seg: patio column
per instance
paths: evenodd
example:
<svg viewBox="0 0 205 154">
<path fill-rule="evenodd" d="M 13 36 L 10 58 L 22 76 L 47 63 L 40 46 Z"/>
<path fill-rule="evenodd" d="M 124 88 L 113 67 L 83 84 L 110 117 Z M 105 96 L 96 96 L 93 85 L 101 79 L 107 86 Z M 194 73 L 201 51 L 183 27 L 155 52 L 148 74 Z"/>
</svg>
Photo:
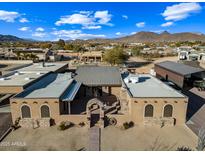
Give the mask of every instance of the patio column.
<svg viewBox="0 0 205 154">
<path fill-rule="evenodd" d="M 68 114 L 70 114 L 71 113 L 70 102 L 69 100 L 68 102 Z"/>
</svg>

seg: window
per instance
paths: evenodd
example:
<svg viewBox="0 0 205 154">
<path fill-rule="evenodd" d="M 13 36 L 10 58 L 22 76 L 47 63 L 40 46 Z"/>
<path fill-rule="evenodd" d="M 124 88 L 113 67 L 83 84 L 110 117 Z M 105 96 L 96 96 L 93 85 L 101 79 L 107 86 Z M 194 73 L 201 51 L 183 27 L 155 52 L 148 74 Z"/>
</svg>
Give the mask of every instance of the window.
<svg viewBox="0 0 205 154">
<path fill-rule="evenodd" d="M 31 114 L 30 107 L 26 105 L 23 105 L 21 108 L 22 119 L 23 118 L 31 118 Z"/>
<path fill-rule="evenodd" d="M 147 105 L 145 108 L 145 115 L 143 116 L 148 117 L 153 117 L 153 106 L 151 105 Z"/>
<path fill-rule="evenodd" d="M 163 117 L 172 117 L 173 109 L 172 105 L 166 105 L 164 108 L 164 113 Z"/>
<path fill-rule="evenodd" d="M 43 105 L 42 107 L 41 105 L 41 117 L 44 118 L 50 117 L 50 113 L 49 108 L 47 105 Z"/>
</svg>

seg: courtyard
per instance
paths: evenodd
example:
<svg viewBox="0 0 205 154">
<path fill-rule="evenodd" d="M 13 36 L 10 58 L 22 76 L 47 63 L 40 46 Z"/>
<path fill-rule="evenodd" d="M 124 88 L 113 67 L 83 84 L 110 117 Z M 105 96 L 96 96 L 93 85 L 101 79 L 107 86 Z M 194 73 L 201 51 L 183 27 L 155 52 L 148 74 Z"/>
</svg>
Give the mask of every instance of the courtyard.
<svg viewBox="0 0 205 154">
<path fill-rule="evenodd" d="M 123 130 L 118 127 L 109 126 L 101 130 L 101 150 L 105 151 L 108 150 L 112 150 L 116 151 L 123 150 L 169 150 L 175 150 L 179 147 L 184 146 L 192 148 L 194 150 L 197 142 L 197 138 L 186 126 L 164 127 L 163 128 L 151 126 L 148 127 L 136 126 L 127 130 Z M 51 151 L 60 150 L 62 151 L 67 150 L 71 151 L 76 150 L 87 150 L 89 137 L 88 129 L 85 127 L 80 128 L 76 126 L 63 131 L 58 130 L 56 126 L 51 127 L 43 129 L 42 128 L 34 129 L 30 129 L 20 128 L 12 132 L 1 142 L 0 146 L 0 150 L 20 150 L 24 151 L 29 150 L 53 150 Z"/>
</svg>

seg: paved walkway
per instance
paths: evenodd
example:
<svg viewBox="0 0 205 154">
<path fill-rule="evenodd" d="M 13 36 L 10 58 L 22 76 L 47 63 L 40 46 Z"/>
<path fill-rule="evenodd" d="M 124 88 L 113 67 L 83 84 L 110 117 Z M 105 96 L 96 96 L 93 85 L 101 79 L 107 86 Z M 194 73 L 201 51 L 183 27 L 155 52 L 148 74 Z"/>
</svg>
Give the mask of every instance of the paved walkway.
<svg viewBox="0 0 205 154">
<path fill-rule="evenodd" d="M 89 144 L 88 151 L 100 151 L 100 139 L 101 141 L 100 136 L 100 128 L 95 126 L 95 127 L 90 128 L 89 131 Z"/>
</svg>

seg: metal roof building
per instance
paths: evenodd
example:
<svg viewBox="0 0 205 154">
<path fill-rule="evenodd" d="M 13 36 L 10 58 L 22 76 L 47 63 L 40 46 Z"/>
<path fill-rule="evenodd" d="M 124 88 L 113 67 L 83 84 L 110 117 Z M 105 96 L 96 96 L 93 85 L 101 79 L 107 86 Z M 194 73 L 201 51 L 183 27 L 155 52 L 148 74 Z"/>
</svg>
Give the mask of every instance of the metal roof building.
<svg viewBox="0 0 205 154">
<path fill-rule="evenodd" d="M 18 99 L 18 98 L 29 99 L 38 99 L 55 98 L 65 100 L 73 100 L 74 97 L 80 87 L 80 83 L 78 83 L 72 79 L 71 74 L 72 73 L 66 73 L 62 74 L 58 73 L 51 73 L 32 85 L 19 94 L 18 94 L 13 98 Z"/>
<path fill-rule="evenodd" d="M 75 79 L 79 82 L 80 82 L 85 85 L 90 86 L 121 86 L 121 77 L 119 69 L 117 67 L 105 66 L 79 66 L 76 71 L 76 75 Z"/>
<path fill-rule="evenodd" d="M 168 81 L 170 81 L 174 83 L 178 86 L 182 88 L 189 87 L 191 87 L 196 77 L 194 76 L 196 75 L 200 76 L 201 73 L 205 72 L 205 70 L 202 68 L 198 67 L 194 67 L 180 63 L 169 61 L 165 61 L 163 62 L 162 62 L 155 64 L 154 69 L 158 78 L 163 78 Z"/>
<path fill-rule="evenodd" d="M 159 66 L 166 69 L 178 74 L 185 76 L 188 75 L 195 73 L 202 72 L 205 70 L 201 68 L 194 67 L 180 63 L 178 63 L 170 61 L 166 61 L 162 62 L 154 65 Z"/>
</svg>

